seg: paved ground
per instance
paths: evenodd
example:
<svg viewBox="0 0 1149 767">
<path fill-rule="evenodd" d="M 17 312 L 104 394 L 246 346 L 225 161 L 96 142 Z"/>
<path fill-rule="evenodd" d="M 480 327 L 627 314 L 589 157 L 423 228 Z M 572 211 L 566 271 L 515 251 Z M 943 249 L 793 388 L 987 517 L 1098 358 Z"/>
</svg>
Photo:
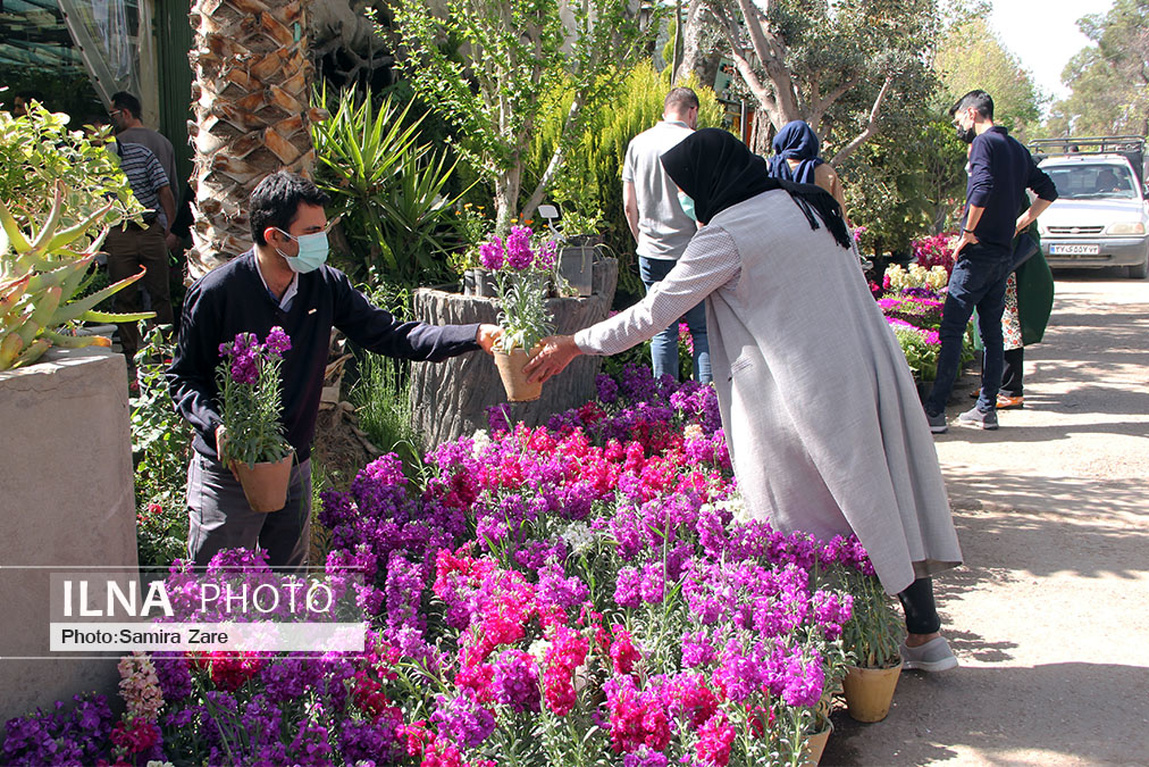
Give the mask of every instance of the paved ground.
<svg viewBox="0 0 1149 767">
<path fill-rule="evenodd" d="M 1044 344 L 1027 348 L 1025 410 L 1000 412 L 1001 430 L 985 432 L 954 427 L 935 439 L 967 565 L 938 579 L 936 586 L 945 631 L 963 666 L 946 674 L 903 673 L 889 718 L 879 724 L 858 725 L 841 710 L 821 765 L 1034 765 L 1149 765 L 1149 281 L 1134 281 L 1106 273 L 1083 271 L 1058 275 L 1056 304 Z M 968 375 L 949 416 L 969 407 L 974 378 Z"/>
</svg>

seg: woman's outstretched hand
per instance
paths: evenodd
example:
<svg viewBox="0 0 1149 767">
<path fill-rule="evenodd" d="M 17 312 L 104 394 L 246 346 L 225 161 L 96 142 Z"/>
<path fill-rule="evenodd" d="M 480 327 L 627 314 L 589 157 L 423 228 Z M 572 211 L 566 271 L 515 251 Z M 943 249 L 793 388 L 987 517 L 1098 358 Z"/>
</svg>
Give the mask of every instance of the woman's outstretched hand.
<svg viewBox="0 0 1149 767">
<path fill-rule="evenodd" d="M 574 341 L 573 336 L 552 336 L 542 339 L 536 349 L 538 350 L 524 368 L 524 372 L 530 382 L 544 382 L 553 376 L 559 373 L 576 357 L 582 353 Z"/>
</svg>

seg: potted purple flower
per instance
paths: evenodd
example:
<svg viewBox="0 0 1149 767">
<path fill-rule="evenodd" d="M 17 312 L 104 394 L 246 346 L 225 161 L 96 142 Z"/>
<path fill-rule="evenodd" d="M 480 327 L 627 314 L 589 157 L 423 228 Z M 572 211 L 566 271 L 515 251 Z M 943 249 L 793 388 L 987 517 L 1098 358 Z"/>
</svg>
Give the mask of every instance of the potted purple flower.
<svg viewBox="0 0 1149 767">
<path fill-rule="evenodd" d="M 521 371 L 530 358 L 530 353 L 540 340 L 554 331 L 546 306 L 547 283 L 555 268 L 555 253 L 553 240 L 534 247 L 531 242 L 532 230 L 525 226 L 514 226 L 504 240 L 496 235 L 480 247 L 480 260 L 483 266 L 494 274 L 499 311 L 497 322 L 503 333 L 496 346 L 495 360 L 510 401 L 529 401 L 538 399 L 541 393 L 541 383 L 527 383 Z"/>
<path fill-rule="evenodd" d="M 280 326 L 270 330 L 263 344 L 254 333 L 239 333 L 232 342 L 220 344 L 221 363 L 217 369 L 225 434 L 219 446 L 220 460 L 229 466 L 242 485 L 249 504 L 255 512 L 275 512 L 285 506 L 294 450 L 284 437 L 282 421 L 282 385 L 280 371 L 283 354 L 291 348 L 290 339 Z"/>
</svg>

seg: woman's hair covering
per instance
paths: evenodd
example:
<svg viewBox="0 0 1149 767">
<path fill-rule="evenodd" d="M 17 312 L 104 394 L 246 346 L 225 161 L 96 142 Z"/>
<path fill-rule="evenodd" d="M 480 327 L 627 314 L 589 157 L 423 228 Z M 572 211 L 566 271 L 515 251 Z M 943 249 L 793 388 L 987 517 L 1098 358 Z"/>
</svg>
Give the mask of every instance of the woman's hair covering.
<svg viewBox="0 0 1149 767">
<path fill-rule="evenodd" d="M 819 229 L 819 220 L 825 224 L 838 243 L 845 249 L 851 246 L 850 238 L 838 204 L 829 193 L 817 186 L 783 181 L 769 176 L 764 159 L 752 153 L 736 138 L 726 130 L 707 128 L 695 132 L 660 157 L 663 167 L 677 186 L 694 200 L 697 220 L 705 225 L 719 212 L 767 191 L 784 188 L 804 213 L 813 231 Z"/>
<path fill-rule="evenodd" d="M 823 160 L 818 157 L 820 145 L 817 135 L 805 121 L 795 120 L 784 126 L 775 136 L 772 143 L 774 154 L 769 160 L 769 172 L 771 176 L 783 180 L 809 184 L 815 183 L 815 170 L 818 165 L 823 164 Z M 792 169 L 788 160 L 799 160 L 798 166 Z"/>
</svg>

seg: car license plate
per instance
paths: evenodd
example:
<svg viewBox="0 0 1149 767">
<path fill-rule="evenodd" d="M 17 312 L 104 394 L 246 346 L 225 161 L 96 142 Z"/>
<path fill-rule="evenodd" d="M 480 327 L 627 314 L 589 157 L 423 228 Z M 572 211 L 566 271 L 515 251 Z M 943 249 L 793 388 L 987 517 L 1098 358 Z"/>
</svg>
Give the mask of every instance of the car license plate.
<svg viewBox="0 0 1149 767">
<path fill-rule="evenodd" d="M 1050 245 L 1050 251 L 1051 255 L 1100 255 L 1100 245 L 1096 244 L 1070 244 L 1059 243 Z"/>
</svg>

